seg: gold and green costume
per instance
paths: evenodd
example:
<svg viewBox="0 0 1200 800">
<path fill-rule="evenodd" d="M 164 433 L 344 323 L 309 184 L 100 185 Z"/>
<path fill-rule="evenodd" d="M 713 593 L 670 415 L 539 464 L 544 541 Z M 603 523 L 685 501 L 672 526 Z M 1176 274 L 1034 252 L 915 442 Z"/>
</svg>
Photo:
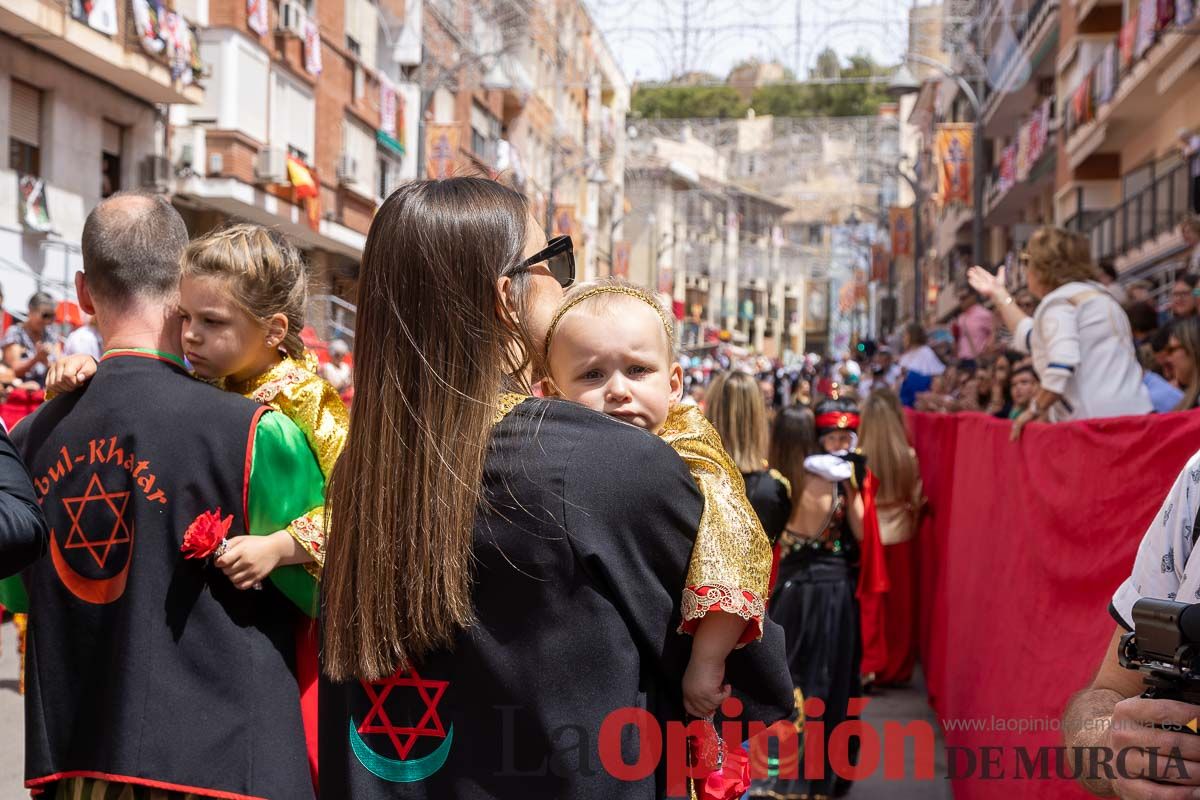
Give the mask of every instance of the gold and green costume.
<svg viewBox="0 0 1200 800">
<path fill-rule="evenodd" d="M 304 434 L 309 447 L 317 459 L 326 482 L 330 479 L 333 468 L 345 445 L 350 419 L 345 404 L 332 386 L 316 374 L 311 363 L 303 363 L 286 356 L 277 364 L 262 374 L 242 384 L 226 383 L 225 388 L 271 408 L 290 418 Z M 287 527 L 287 531 L 314 560 L 304 566 L 314 578 L 318 578 L 325 559 L 325 509 L 322 503 L 313 507 L 304 514 L 295 518 Z"/>
<path fill-rule="evenodd" d="M 704 498 L 704 508 L 696 536 L 683 595 L 681 632 L 693 633 L 703 617 L 710 611 L 720 611 L 739 616 L 749 622 L 738 646 L 760 639 L 772 561 L 771 547 L 760 522 L 747 497 L 742 475 L 724 448 L 717 432 L 697 406 L 676 405 L 669 413 L 660 437 L 682 457 Z"/>
</svg>

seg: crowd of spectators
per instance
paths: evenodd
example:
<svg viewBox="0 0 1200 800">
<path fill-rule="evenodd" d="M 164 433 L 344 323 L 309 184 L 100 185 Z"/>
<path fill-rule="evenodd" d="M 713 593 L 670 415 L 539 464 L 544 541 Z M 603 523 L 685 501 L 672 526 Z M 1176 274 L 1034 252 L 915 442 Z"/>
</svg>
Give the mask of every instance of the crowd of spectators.
<svg viewBox="0 0 1200 800">
<path fill-rule="evenodd" d="M 1168 289 L 1160 290 L 1161 303 L 1155 303 L 1155 286 L 1145 279 L 1119 283 L 1112 263 L 1092 261 L 1088 239 L 1073 232 L 1046 226 L 1034 232 L 1020 256 L 1024 284 L 1011 286 L 1002 267 L 994 274 L 977 266 L 969 271 L 966 281 L 957 286 L 957 312 L 941 326 L 906 325 L 893 342 L 867 343 L 855 357 L 854 369 L 840 369 L 837 377 L 863 397 L 882 384 L 896 390 L 905 406 L 928 412 L 979 412 L 1014 421 L 1014 438 L 1029 421 L 1061 421 L 1186 410 L 1200 406 L 1200 273 L 1180 272 Z M 1181 227 L 1184 240 L 1200 253 L 1200 220 L 1188 220 Z"/>
<path fill-rule="evenodd" d="M 87 354 L 99 360 L 105 349 L 94 319 L 83 313 L 77 304 L 69 301 L 56 300 L 47 292 L 37 291 L 28 298 L 24 314 L 14 314 L 4 311 L 4 292 L 0 286 L 0 419 L 10 428 L 44 401 L 46 378 L 50 365 L 62 355 Z M 327 346 L 317 340 L 310 328 L 301 333 L 307 346 L 320 363 L 318 373 L 332 384 L 349 406 L 353 397 L 353 356 L 345 341 L 336 339 Z"/>
</svg>

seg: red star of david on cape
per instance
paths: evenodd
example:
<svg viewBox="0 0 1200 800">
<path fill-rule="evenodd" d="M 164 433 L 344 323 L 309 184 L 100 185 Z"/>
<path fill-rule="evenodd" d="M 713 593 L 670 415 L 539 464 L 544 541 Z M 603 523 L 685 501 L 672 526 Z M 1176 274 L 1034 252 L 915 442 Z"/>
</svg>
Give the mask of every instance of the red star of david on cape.
<svg viewBox="0 0 1200 800">
<path fill-rule="evenodd" d="M 124 518 L 124 513 L 129 500 L 130 492 L 109 492 L 105 490 L 97 474 L 93 474 L 83 496 L 61 499 L 71 520 L 70 530 L 63 549 L 86 549 L 100 568 L 104 568 L 109 553 L 114 545 L 131 542 L 132 532 Z M 81 528 L 80 519 L 85 507 L 91 502 L 101 502 L 112 511 L 114 518 L 112 527 L 105 538 L 90 539 Z"/>
<path fill-rule="evenodd" d="M 406 669 L 402 667 L 389 677 L 378 681 L 361 681 L 362 685 L 372 703 L 371 708 L 357 729 L 359 734 L 386 734 L 391 741 L 399 758 L 405 760 L 418 737 L 428 737 L 445 738 L 446 733 L 436 708 L 450 682 L 422 679 L 415 669 Z M 392 690 L 397 687 L 414 687 L 427 708 L 414 727 L 394 726 L 387 714 L 385 703 Z"/>
</svg>

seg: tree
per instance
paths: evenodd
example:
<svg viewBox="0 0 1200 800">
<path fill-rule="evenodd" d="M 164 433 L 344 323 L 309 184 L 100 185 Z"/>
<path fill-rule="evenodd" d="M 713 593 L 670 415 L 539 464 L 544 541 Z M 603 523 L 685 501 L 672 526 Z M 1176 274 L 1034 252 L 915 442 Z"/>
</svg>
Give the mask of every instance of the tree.
<svg viewBox="0 0 1200 800">
<path fill-rule="evenodd" d="M 666 86 L 640 87 L 631 98 L 631 110 L 634 115 L 646 118 L 731 118 L 743 116 L 746 107 L 732 87 L 718 85 L 714 86 Z"/>
<path fill-rule="evenodd" d="M 874 116 L 881 103 L 888 101 L 884 81 L 845 83 L 795 83 L 791 72 L 783 70 L 783 82 L 765 84 L 751 90 L 749 81 L 762 65 L 752 59 L 734 66 L 728 81 L 738 85 L 657 85 L 638 87 L 631 100 L 631 113 L 644 118 L 733 118 L 743 116 L 750 107 L 758 113 L 782 117 Z M 844 63 L 831 48 L 820 53 L 810 75 L 814 79 L 841 79 L 885 78 L 891 70 L 875 63 L 868 55 L 861 53 L 849 57 Z M 701 72 L 686 77 L 693 79 Z"/>
<path fill-rule="evenodd" d="M 883 80 L 878 82 L 777 84 L 759 87 L 752 96 L 750 105 L 757 113 L 785 117 L 803 117 L 872 116 L 877 114 L 880 104 L 888 101 Z M 869 56 L 862 54 L 851 56 L 843 67 L 834 51 L 827 49 L 818 56 L 816 65 L 810 74 L 815 78 L 831 79 L 846 78 L 858 79 L 886 76 L 890 70 L 876 64 Z"/>
</svg>

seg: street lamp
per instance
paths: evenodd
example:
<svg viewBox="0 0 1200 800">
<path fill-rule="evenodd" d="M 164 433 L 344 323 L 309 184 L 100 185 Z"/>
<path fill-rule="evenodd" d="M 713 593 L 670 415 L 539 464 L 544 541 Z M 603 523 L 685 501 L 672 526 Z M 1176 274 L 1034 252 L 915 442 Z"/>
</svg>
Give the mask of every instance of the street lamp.
<svg viewBox="0 0 1200 800">
<path fill-rule="evenodd" d="M 963 75 L 944 63 L 915 53 L 906 53 L 904 59 L 933 69 L 956 82 L 971 106 L 974 116 L 973 150 L 974 154 L 974 165 L 972 178 L 973 202 L 972 255 L 975 264 L 983 264 L 983 144 L 982 105 L 979 95 Z M 921 87 L 903 62 L 887 86 L 887 93 L 894 99 L 918 92 Z"/>
<path fill-rule="evenodd" d="M 920 84 L 906 65 L 902 63 L 893 75 L 885 90 L 888 96 L 894 100 L 899 100 L 901 97 L 919 92 Z"/>
</svg>

